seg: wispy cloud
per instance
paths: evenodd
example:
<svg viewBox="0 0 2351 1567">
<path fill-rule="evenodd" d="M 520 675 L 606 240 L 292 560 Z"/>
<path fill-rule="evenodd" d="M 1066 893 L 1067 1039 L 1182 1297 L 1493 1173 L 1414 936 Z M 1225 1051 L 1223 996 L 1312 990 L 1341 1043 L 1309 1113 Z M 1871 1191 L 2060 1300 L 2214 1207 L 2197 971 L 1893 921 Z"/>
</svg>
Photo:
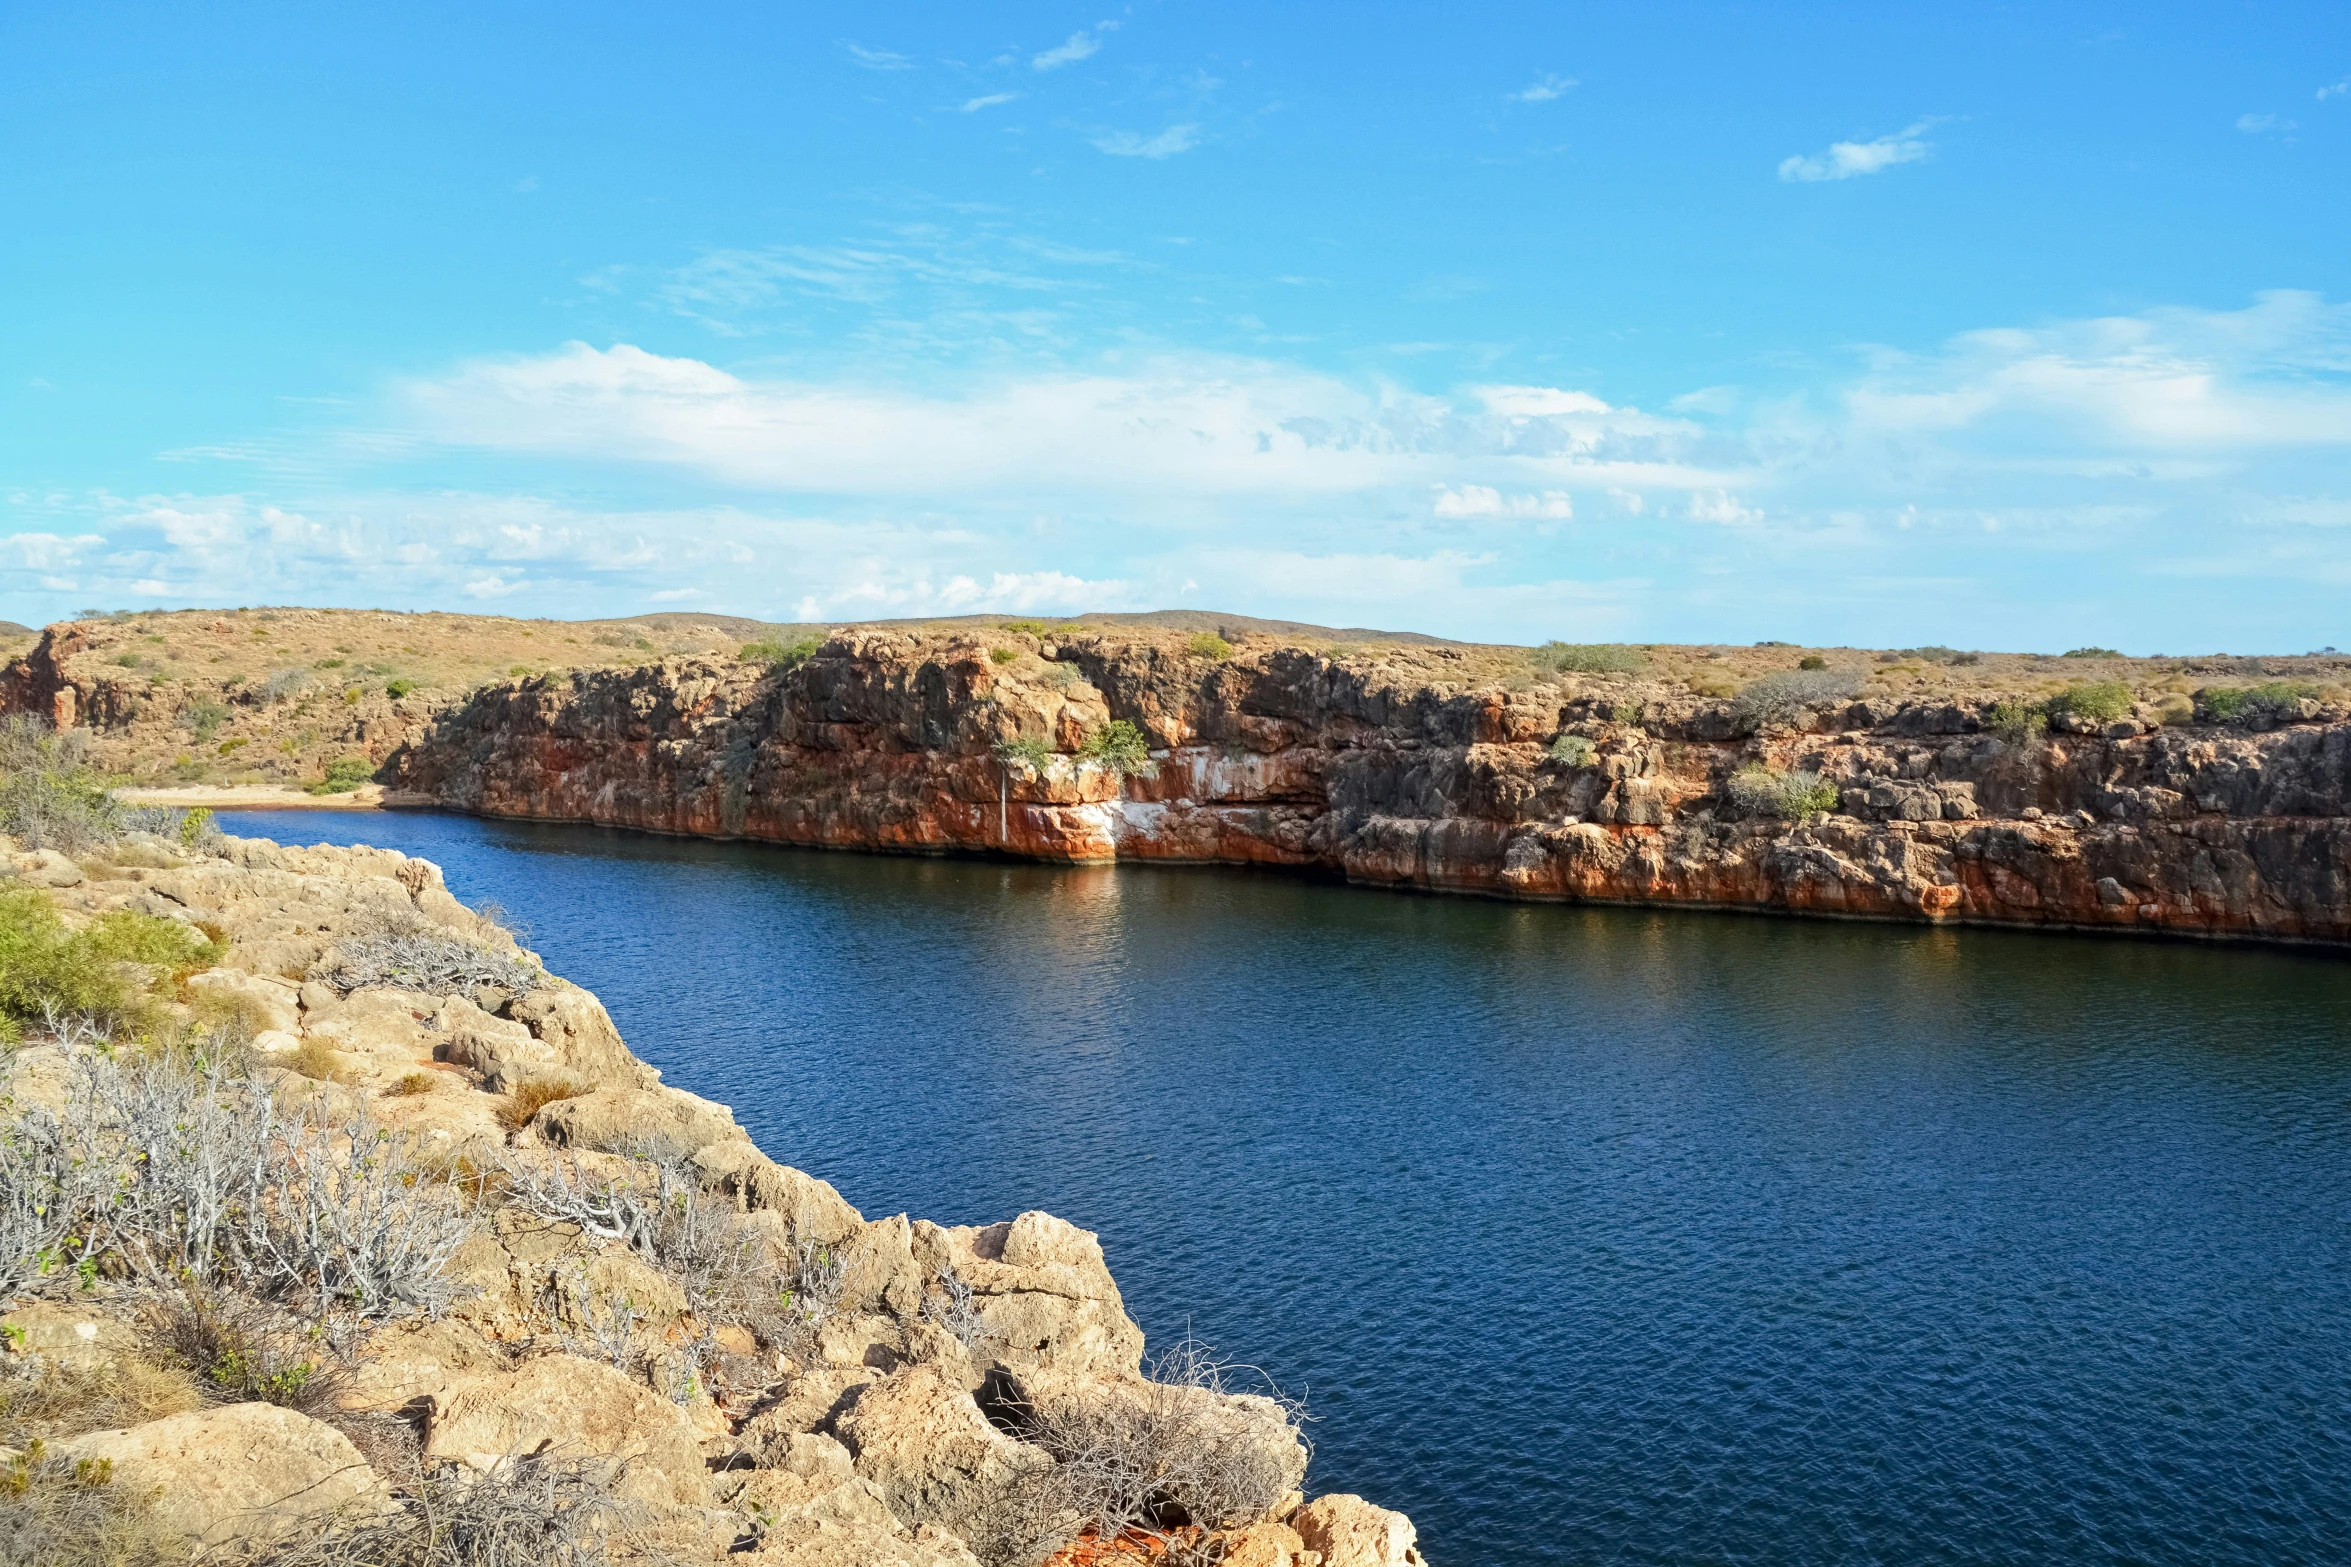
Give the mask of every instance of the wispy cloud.
<svg viewBox="0 0 2351 1567">
<path fill-rule="evenodd" d="M 1506 494 L 1492 487 L 1465 484 L 1458 487 L 1440 486 L 1432 509 L 1435 517 L 1447 519 L 1500 518 L 1567 520 L 1574 516 L 1572 497 L 1564 489 L 1524 494 Z"/>
<path fill-rule="evenodd" d="M 2320 102 L 2330 98 L 2343 96 L 2351 92 L 2351 77 L 2347 77 L 2333 84 L 2320 88 L 2315 95 Z"/>
<path fill-rule="evenodd" d="M 969 114 L 987 108 L 1015 101 L 1023 95 L 1016 92 L 1002 92 L 971 98 L 960 105 L 959 112 Z"/>
<path fill-rule="evenodd" d="M 1545 74 L 1535 82 L 1517 92 L 1506 95 L 1507 101 L 1533 104 L 1557 100 L 1580 84 L 1574 79 L 1554 74 Z"/>
<path fill-rule="evenodd" d="M 1039 71 L 1049 71 L 1090 58 L 1101 49 L 1103 35 L 1115 30 L 1119 24 L 1111 19 L 1096 24 L 1093 29 L 1076 31 L 1062 44 L 1038 54 L 1031 59 L 1032 68 Z"/>
<path fill-rule="evenodd" d="M 839 45 L 855 63 L 869 70 L 884 71 L 914 70 L 916 62 L 904 55 L 888 51 L 869 49 L 849 39 L 841 39 Z"/>
<path fill-rule="evenodd" d="M 2296 128 L 2296 122 L 2268 113 L 2245 113 L 2235 121 L 2235 128 L 2244 134 L 2255 134 L 2276 131 L 2290 131 Z"/>
<path fill-rule="evenodd" d="M 1784 182 L 1814 182 L 1838 180 L 1880 172 L 1895 165 L 1923 160 L 1931 154 L 1932 144 L 1921 138 L 1935 122 L 1931 119 L 1923 119 L 1897 133 L 1863 142 L 1835 142 L 1820 156 L 1795 155 L 1784 159 L 1778 167 L 1778 177 Z"/>
<path fill-rule="evenodd" d="M 1136 132 L 1120 130 L 1098 133 L 1091 138 L 1092 145 L 1102 152 L 1115 156 L 1162 159 L 1185 152 L 1198 145 L 1200 127 L 1195 124 L 1177 124 L 1147 138 Z"/>
</svg>

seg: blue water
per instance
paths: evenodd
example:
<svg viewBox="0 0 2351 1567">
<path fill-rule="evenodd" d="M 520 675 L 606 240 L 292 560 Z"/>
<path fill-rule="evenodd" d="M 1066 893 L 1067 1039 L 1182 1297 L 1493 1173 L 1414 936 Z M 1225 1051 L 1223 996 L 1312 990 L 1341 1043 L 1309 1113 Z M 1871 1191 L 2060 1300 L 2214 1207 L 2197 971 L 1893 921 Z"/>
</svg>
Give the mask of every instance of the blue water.
<svg viewBox="0 0 2351 1567">
<path fill-rule="evenodd" d="M 832 854 L 414 814 L 253 813 L 229 829 L 294 842 L 376 842 L 433 858 L 463 899 L 499 901 L 555 969 L 600 993 L 636 1051 L 677 1084 L 730 1104 L 769 1153 L 829 1178 L 862 1210 L 982 1223 L 1040 1206 L 1099 1232 L 1133 1314 L 1155 1338 L 1190 1331 L 1309 1398 L 1317 1489 L 1351 1489 L 1413 1513 L 1434 1563 L 2351 1563 L 2351 962 L 2279 951 L 1398 896 L 1233 871 L 1085 870 Z"/>
</svg>

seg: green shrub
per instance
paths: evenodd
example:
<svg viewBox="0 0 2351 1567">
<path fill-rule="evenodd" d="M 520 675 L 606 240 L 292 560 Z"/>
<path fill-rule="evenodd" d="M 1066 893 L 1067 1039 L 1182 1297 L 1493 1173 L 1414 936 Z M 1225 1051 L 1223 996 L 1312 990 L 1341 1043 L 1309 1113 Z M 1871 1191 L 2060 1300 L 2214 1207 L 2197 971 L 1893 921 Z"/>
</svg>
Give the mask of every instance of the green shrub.
<svg viewBox="0 0 2351 1567">
<path fill-rule="evenodd" d="M 329 763 L 322 779 L 305 787 L 306 791 L 315 795 L 350 793 L 372 779 L 376 767 L 363 756 L 343 756 Z"/>
<path fill-rule="evenodd" d="M 1726 793 L 1733 804 L 1746 814 L 1771 816 L 1797 821 L 1834 810 L 1840 797 L 1836 786 L 1816 772 L 1802 770 L 1782 772 L 1756 763 L 1739 769 L 1726 784 Z"/>
<path fill-rule="evenodd" d="M 386 689 L 387 695 L 396 700 L 411 694 L 416 688 L 416 682 L 406 678 L 395 678 L 387 683 Z"/>
<path fill-rule="evenodd" d="M 1553 740 L 1548 752 L 1552 759 L 1570 767 L 1582 767 L 1589 764 L 1596 753 L 1596 745 L 1589 739 L 1580 735 L 1563 733 Z"/>
<path fill-rule="evenodd" d="M 2067 658 L 2122 658 L 2123 654 L 2114 649 L 2094 646 L 2086 646 L 2070 650 L 2060 656 Z"/>
<path fill-rule="evenodd" d="M 1807 655 L 1799 660 L 1798 669 L 1803 670 L 1824 670 L 1828 667 L 1825 658 L 1819 655 Z"/>
<path fill-rule="evenodd" d="M 1019 650 L 1003 647 L 991 648 L 990 657 L 993 662 L 999 665 L 1008 664 L 1017 660 L 1020 655 Z"/>
<path fill-rule="evenodd" d="M 1194 656 L 1220 661 L 1229 657 L 1232 651 L 1232 645 L 1219 635 L 1212 632 L 1201 632 L 1191 637 L 1187 645 L 1188 651 Z"/>
<path fill-rule="evenodd" d="M 1041 773 L 1045 771 L 1055 753 L 1041 736 L 1020 736 L 1012 739 L 998 742 L 993 748 L 994 755 L 1001 761 L 1008 763 L 1016 761 L 1022 762 Z"/>
<path fill-rule="evenodd" d="M 1148 776 L 1155 771 L 1146 739 L 1132 723 L 1124 720 L 1110 720 L 1089 732 L 1077 753 L 1081 761 L 1093 764 L 1122 777 L 1131 775 Z"/>
<path fill-rule="evenodd" d="M 199 741 L 209 741 L 230 715 L 228 708 L 221 703 L 207 699 L 198 699 L 183 705 L 180 714 L 181 721 Z"/>
<path fill-rule="evenodd" d="M 1594 673 L 1628 673 L 1646 669 L 1649 661 L 1645 653 L 1636 647 L 1614 644 L 1571 644 L 1553 640 L 1533 650 L 1532 659 L 1538 668 L 1553 672 Z"/>
<path fill-rule="evenodd" d="M 2251 686 L 2203 688 L 2195 693 L 2195 701 L 2218 720 L 2225 722 L 2281 713 L 2316 693 L 2316 687 L 2282 681 L 2274 681 Z"/>
<path fill-rule="evenodd" d="M 2047 728 L 2047 715 L 2042 706 L 2017 699 L 2003 699 L 1994 704 L 1986 718 L 1986 728 L 2008 745 L 2020 747 L 2033 742 L 2044 736 Z"/>
<path fill-rule="evenodd" d="M 1042 637 L 1052 630 L 1045 622 L 1031 619 L 1003 622 L 998 629 L 1007 632 Z"/>
<path fill-rule="evenodd" d="M 2109 723 L 2129 715 L 2134 704 L 2130 687 L 2119 681 L 2092 682 L 2075 682 L 2047 702 L 2043 711 L 2053 718 L 2062 712 L 2095 723 Z"/>
<path fill-rule="evenodd" d="M 209 963 L 221 950 L 199 931 L 178 922 L 130 912 L 109 913 L 80 930 L 68 930 L 45 894 L 33 887 L 0 888 L 0 1035 L 14 1040 L 27 1022 L 52 1016 L 80 1019 L 111 1027 L 134 1022 L 143 1009 L 143 984 L 124 964 L 145 964 L 177 971 Z"/>
<path fill-rule="evenodd" d="M 824 638 L 810 633 L 787 641 L 769 639 L 746 644 L 741 647 L 738 656 L 744 662 L 763 664 L 774 670 L 789 670 L 808 660 L 822 647 Z"/>
</svg>

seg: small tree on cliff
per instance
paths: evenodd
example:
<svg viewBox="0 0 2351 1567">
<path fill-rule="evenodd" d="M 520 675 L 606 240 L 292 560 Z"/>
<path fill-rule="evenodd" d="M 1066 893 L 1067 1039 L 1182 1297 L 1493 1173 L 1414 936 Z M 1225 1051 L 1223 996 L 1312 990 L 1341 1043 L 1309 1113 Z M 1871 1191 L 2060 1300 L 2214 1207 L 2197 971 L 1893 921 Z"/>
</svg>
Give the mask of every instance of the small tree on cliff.
<svg viewBox="0 0 2351 1567">
<path fill-rule="evenodd" d="M 1120 777 L 1155 775 L 1157 766 L 1150 759 L 1148 741 L 1130 721 L 1113 719 L 1099 726 L 1087 735 L 1077 754 L 1081 762 L 1093 764 Z"/>
</svg>

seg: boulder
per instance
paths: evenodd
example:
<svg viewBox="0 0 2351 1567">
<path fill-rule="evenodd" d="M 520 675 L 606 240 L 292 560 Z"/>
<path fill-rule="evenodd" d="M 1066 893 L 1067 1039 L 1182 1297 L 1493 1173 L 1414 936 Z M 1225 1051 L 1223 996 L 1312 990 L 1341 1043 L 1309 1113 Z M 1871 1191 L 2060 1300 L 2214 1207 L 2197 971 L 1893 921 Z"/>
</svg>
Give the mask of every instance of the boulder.
<svg viewBox="0 0 2351 1567">
<path fill-rule="evenodd" d="M 511 1001 L 506 1014 L 527 1028 L 529 1033 L 551 1049 L 566 1069 L 591 1082 L 651 1089 L 657 1082 L 660 1074 L 637 1060 L 626 1047 L 601 1002 L 590 992 L 561 984 L 538 988 Z"/>
<path fill-rule="evenodd" d="M 19 854 L 14 861 L 17 878 L 32 885 L 50 888 L 66 888 L 80 885 L 85 879 L 82 871 L 71 859 L 55 850 L 41 849 Z"/>
<path fill-rule="evenodd" d="M 1310 1552 L 1300 1535 L 1286 1524 L 1263 1522 L 1224 1536 L 1222 1555 L 1218 1559 L 1223 1567 L 1309 1567 L 1308 1558 L 1319 1562 L 1319 1553 Z"/>
<path fill-rule="evenodd" d="M 863 1217 L 827 1182 L 772 1160 L 747 1139 L 730 1139 L 707 1144 L 692 1155 L 706 1191 L 732 1199 L 738 1208 L 753 1213 L 772 1213 L 782 1216 L 784 1233 L 778 1238 L 788 1247 L 805 1241 L 827 1246 L 844 1242 L 863 1226 Z"/>
<path fill-rule="evenodd" d="M 557 1051 L 534 1036 L 525 1025 L 490 1015 L 466 997 L 446 997 L 435 1016 L 444 1040 L 434 1048 L 435 1057 L 482 1073 L 485 1087 L 494 1092 L 508 1092 L 522 1079 L 550 1074 L 563 1065 Z"/>
<path fill-rule="evenodd" d="M 934 1523 L 963 1535 L 982 1522 L 1018 1480 L 1052 1465 L 1044 1451 L 1009 1438 L 990 1424 L 967 1389 L 947 1379 L 937 1366 L 916 1365 L 899 1369 L 865 1389 L 835 1422 L 840 1439 L 854 1456 L 857 1474 L 876 1483 L 892 1514 L 911 1525 Z"/>
<path fill-rule="evenodd" d="M 95 1370 L 137 1353 L 138 1337 L 128 1324 L 77 1305 L 29 1300 L 0 1317 L 0 1325 L 9 1331 L 0 1336 L 0 1352 L 38 1356 L 79 1369 Z"/>
<path fill-rule="evenodd" d="M 248 1403 L 177 1415 L 126 1429 L 92 1433 L 57 1444 L 64 1456 L 110 1462 L 115 1484 L 150 1498 L 155 1522 L 167 1534 L 197 1549 L 270 1541 L 315 1529 L 325 1518 L 373 1513 L 391 1505 L 390 1490 L 344 1435 L 322 1422 L 272 1404 Z"/>
<path fill-rule="evenodd" d="M 1423 1559 L 1416 1547 L 1416 1532 L 1408 1516 L 1375 1506 L 1357 1495 L 1337 1493 L 1318 1498 L 1295 1512 L 1288 1521 L 1307 1549 L 1321 1553 L 1323 1567 L 1422 1567 Z"/>
<path fill-rule="evenodd" d="M 1114 1377 L 1136 1373 L 1144 1351 L 1144 1334 L 1124 1313 L 1123 1301 L 1093 1235 L 1051 1215 L 1032 1211 L 1008 1222 L 982 1228 L 945 1228 L 918 1220 L 912 1227 L 912 1251 L 928 1279 L 952 1270 L 971 1289 L 982 1329 L 971 1355 L 983 1370 L 999 1366 L 1020 1376 L 1047 1371 L 1073 1377 Z"/>
<path fill-rule="evenodd" d="M 625 1464 L 622 1494 L 653 1504 L 704 1506 L 709 1500 L 698 1430 L 685 1411 L 609 1366 L 561 1352 L 532 1359 L 513 1371 L 460 1378 L 432 1396 L 423 1457 L 487 1470 L 504 1458 L 547 1451 L 572 1457 L 609 1459 Z"/>
<path fill-rule="evenodd" d="M 533 1124 L 541 1136 L 556 1146 L 625 1153 L 663 1144 L 685 1155 L 716 1142 L 746 1139 L 728 1108 L 672 1088 L 643 1089 L 604 1087 L 582 1096 L 552 1103 L 540 1111 Z"/>
</svg>

